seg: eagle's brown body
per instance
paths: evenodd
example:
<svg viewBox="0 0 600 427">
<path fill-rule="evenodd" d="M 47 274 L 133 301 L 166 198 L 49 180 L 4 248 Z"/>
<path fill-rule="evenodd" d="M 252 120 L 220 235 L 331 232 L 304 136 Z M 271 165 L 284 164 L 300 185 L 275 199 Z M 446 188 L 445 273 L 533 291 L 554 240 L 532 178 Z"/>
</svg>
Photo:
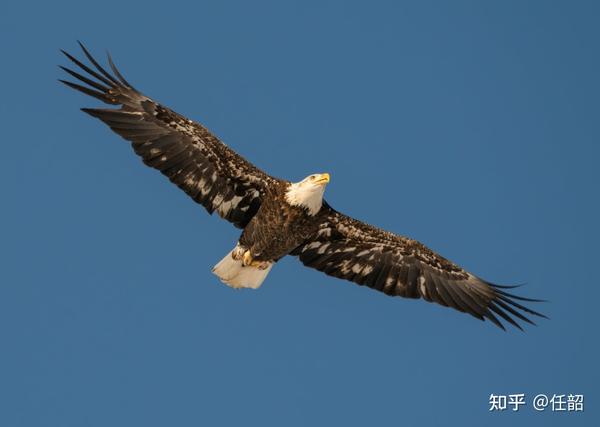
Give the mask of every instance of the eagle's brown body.
<svg viewBox="0 0 600 427">
<path fill-rule="evenodd" d="M 257 213 L 250 221 L 243 231 L 239 241 L 240 245 L 250 250 L 253 259 L 260 261 L 276 261 L 287 255 L 316 233 L 319 224 L 315 217 L 310 215 L 306 209 L 298 206 L 293 206 L 285 201 L 285 192 L 290 183 L 284 182 L 267 188 L 263 202 Z"/>
</svg>

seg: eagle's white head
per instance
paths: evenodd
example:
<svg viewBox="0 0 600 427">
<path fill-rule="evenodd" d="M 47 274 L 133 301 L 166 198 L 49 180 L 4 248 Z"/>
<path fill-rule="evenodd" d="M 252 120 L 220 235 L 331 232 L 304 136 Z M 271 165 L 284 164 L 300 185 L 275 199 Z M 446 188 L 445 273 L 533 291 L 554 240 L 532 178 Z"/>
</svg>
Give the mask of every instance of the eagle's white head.
<svg viewBox="0 0 600 427">
<path fill-rule="evenodd" d="M 296 183 L 291 183 L 288 188 L 285 195 L 286 200 L 290 205 L 306 207 L 310 215 L 316 215 L 319 211 L 321 209 L 325 187 L 330 180 L 330 176 L 327 172 L 320 174 L 314 174 L 310 175 L 301 181 Z"/>
</svg>

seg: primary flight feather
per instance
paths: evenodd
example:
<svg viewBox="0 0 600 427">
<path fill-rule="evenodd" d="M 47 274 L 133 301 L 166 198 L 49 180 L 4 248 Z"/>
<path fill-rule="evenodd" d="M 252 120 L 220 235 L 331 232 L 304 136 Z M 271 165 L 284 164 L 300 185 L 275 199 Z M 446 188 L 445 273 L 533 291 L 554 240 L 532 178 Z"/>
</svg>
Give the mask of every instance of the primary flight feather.
<svg viewBox="0 0 600 427">
<path fill-rule="evenodd" d="M 60 81 L 68 86 L 106 103 L 120 108 L 99 109 L 83 108 L 84 112 L 103 121 L 115 132 L 130 142 L 145 164 L 158 170 L 210 213 L 216 212 L 222 217 L 243 230 L 236 246 L 213 268 L 213 272 L 225 283 L 234 288 L 259 288 L 276 261 L 287 255 L 297 256 L 303 264 L 328 274 L 379 290 L 388 295 L 424 299 L 468 313 L 481 320 L 487 319 L 504 329 L 500 318 L 520 329 L 516 319 L 533 324 L 527 315 L 545 316 L 524 306 L 518 301 L 539 301 L 510 294 L 505 286 L 495 285 L 479 278 L 432 251 L 417 241 L 388 232 L 356 220 L 334 210 L 322 197 L 330 177 L 328 173 L 314 174 L 296 183 L 270 176 L 237 154 L 201 125 L 159 104 L 135 89 L 119 72 L 109 54 L 108 61 L 112 74 L 105 70 L 80 43 L 89 65 L 62 51 L 80 70 L 60 67 L 80 82 Z"/>
</svg>

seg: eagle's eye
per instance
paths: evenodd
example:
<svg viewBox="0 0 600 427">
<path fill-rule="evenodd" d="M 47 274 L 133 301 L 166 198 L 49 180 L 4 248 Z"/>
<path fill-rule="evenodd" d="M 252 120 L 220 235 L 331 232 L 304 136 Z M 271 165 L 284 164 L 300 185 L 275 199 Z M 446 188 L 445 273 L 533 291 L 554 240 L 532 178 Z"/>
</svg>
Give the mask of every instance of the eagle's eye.
<svg viewBox="0 0 600 427">
<path fill-rule="evenodd" d="M 310 181 L 314 181 L 316 177 L 316 175 L 311 175 L 309 178 Z"/>
</svg>

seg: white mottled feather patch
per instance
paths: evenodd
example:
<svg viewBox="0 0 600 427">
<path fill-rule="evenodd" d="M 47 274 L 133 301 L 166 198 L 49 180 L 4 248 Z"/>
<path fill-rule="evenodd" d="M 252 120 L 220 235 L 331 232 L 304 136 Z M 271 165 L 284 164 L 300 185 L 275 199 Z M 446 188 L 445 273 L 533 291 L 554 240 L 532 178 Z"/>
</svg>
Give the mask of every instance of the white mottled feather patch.
<svg viewBox="0 0 600 427">
<path fill-rule="evenodd" d="M 425 282 L 425 278 L 423 275 L 419 275 L 417 279 L 418 284 L 421 294 L 425 296 L 426 294 L 427 296 Z"/>
<path fill-rule="evenodd" d="M 373 267 L 369 265 L 366 265 L 363 269 L 362 273 L 365 275 L 366 275 L 372 272 L 373 271 Z"/>
<path fill-rule="evenodd" d="M 330 245 L 329 243 L 326 243 L 322 245 L 317 251 L 318 254 L 322 254 L 325 253 L 325 252 Z"/>
</svg>

